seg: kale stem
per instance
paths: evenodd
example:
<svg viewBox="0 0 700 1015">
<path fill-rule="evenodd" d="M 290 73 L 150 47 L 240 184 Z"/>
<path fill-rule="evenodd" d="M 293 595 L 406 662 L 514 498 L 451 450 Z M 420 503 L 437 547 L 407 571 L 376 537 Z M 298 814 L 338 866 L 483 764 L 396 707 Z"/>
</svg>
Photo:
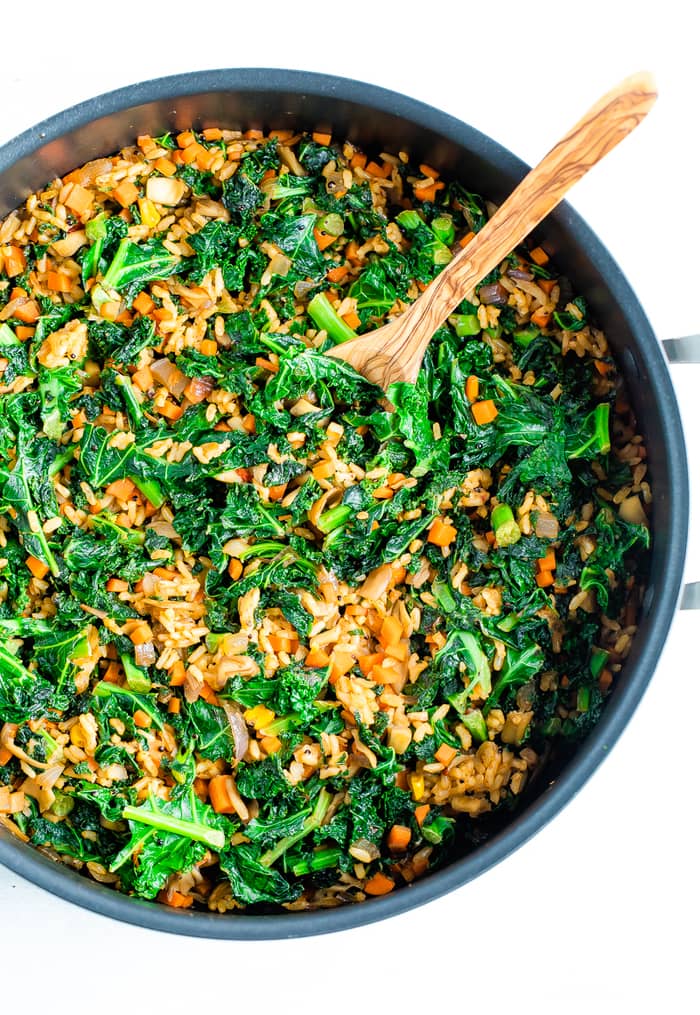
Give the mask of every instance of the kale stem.
<svg viewBox="0 0 700 1015">
<path fill-rule="evenodd" d="M 324 293 L 317 293 L 308 304 L 307 312 L 319 329 L 324 329 L 335 344 L 341 344 L 357 337 L 356 332 L 347 325 L 337 314 Z"/>
<path fill-rule="evenodd" d="M 269 867 L 293 845 L 302 839 L 312 831 L 321 826 L 329 807 L 332 798 L 330 792 L 326 789 L 322 789 L 312 813 L 304 822 L 299 832 L 282 838 L 275 846 L 260 857 L 260 862 L 264 867 Z"/>
<path fill-rule="evenodd" d="M 59 473 L 63 468 L 67 464 L 72 460 L 79 445 L 77 443 L 73 443 L 64 448 L 57 454 L 49 468 L 49 476 L 53 477 Z"/>
<path fill-rule="evenodd" d="M 165 500 L 162 490 L 158 481 L 154 479 L 144 479 L 134 476 L 129 477 L 134 484 L 144 495 L 155 508 L 160 508 L 163 504 Z"/>
<path fill-rule="evenodd" d="M 160 830 L 183 836 L 205 844 L 216 850 L 220 850 L 225 844 L 225 835 L 223 831 L 215 829 L 201 823 L 175 817 L 162 812 L 145 810 L 143 805 L 139 806 L 127 805 L 121 814 L 124 819 L 148 825 Z"/>
<path fill-rule="evenodd" d="M 347 521 L 352 514 L 352 508 L 348 505 L 341 504 L 321 514 L 318 521 L 318 529 L 326 535 L 342 525 Z"/>
</svg>

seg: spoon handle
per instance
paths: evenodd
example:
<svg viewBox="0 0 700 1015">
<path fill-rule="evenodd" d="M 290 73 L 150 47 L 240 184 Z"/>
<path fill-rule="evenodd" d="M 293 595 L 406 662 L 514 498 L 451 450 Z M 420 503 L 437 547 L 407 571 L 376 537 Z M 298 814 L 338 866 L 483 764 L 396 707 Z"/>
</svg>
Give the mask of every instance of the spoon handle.
<svg viewBox="0 0 700 1015">
<path fill-rule="evenodd" d="M 602 97 L 526 176 L 473 239 L 432 282 L 420 297 L 391 325 L 391 333 L 382 351 L 387 359 L 394 360 L 399 352 L 402 364 L 420 364 L 425 350 L 433 334 L 454 309 L 494 267 L 535 228 L 562 199 L 571 186 L 575 183 L 635 128 L 651 109 L 657 95 L 652 75 L 642 72 L 629 77 Z"/>
</svg>

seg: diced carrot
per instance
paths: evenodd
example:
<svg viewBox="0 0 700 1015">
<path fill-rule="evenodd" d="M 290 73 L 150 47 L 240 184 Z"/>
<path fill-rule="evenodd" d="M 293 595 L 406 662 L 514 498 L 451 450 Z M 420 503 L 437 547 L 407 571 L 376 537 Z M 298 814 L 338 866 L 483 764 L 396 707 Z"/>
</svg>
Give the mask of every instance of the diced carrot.
<svg viewBox="0 0 700 1015">
<path fill-rule="evenodd" d="M 124 325 L 130 327 L 133 322 L 133 314 L 126 308 L 120 312 L 115 319 L 116 322 Z"/>
<path fill-rule="evenodd" d="M 233 794 L 235 791 L 235 784 L 232 776 L 228 775 L 219 775 L 213 777 L 209 782 L 209 796 L 212 807 L 217 813 L 228 814 L 235 813 L 234 799 Z"/>
<path fill-rule="evenodd" d="M 387 178 L 391 171 L 391 165 L 385 161 L 381 166 L 375 161 L 371 161 L 366 164 L 365 169 L 368 174 L 380 178 Z"/>
<path fill-rule="evenodd" d="M 7 748 L 3 746 L 4 747 L 0 747 L 0 766 L 5 766 L 12 756 L 12 752 Z"/>
<path fill-rule="evenodd" d="M 221 153 L 219 151 L 207 149 L 200 145 L 199 144 L 196 159 L 197 167 L 205 172 L 211 169 L 214 163 Z"/>
<path fill-rule="evenodd" d="M 114 593 L 126 592 L 129 588 L 129 583 L 125 580 L 112 577 L 106 582 L 106 591 Z"/>
<path fill-rule="evenodd" d="M 206 683 L 204 683 L 199 690 L 199 696 L 208 703 L 214 705 L 218 705 L 219 703 L 218 698 L 214 690 Z"/>
<path fill-rule="evenodd" d="M 25 563 L 33 576 L 38 579 L 43 579 L 49 571 L 49 566 L 42 561 L 31 555 L 26 558 Z"/>
<path fill-rule="evenodd" d="M 362 262 L 358 252 L 359 248 L 356 240 L 352 240 L 345 246 L 345 256 L 351 264 L 358 265 Z"/>
<path fill-rule="evenodd" d="M 421 827 L 430 810 L 430 804 L 422 804 L 417 806 L 414 810 L 414 814 L 416 819 L 417 824 Z"/>
<path fill-rule="evenodd" d="M 355 311 L 351 311 L 341 316 L 342 320 L 351 328 L 355 330 L 361 325 L 361 321 L 359 317 Z"/>
<path fill-rule="evenodd" d="M 223 136 L 221 129 L 215 127 L 213 128 L 206 128 L 202 131 L 202 135 L 204 139 L 208 141 L 212 141 L 221 140 Z"/>
<path fill-rule="evenodd" d="M 250 139 L 254 140 L 263 138 L 264 135 L 262 130 L 254 128 L 249 128 L 243 135 L 244 139 Z"/>
<path fill-rule="evenodd" d="M 337 679 L 337 677 L 342 676 L 349 672 L 353 667 L 355 663 L 354 656 L 337 648 L 332 654 L 331 660 L 333 676 Z"/>
<path fill-rule="evenodd" d="M 186 165 L 189 165 L 195 162 L 200 148 L 200 146 L 197 142 L 193 142 L 181 151 L 181 158 Z"/>
<path fill-rule="evenodd" d="M 437 517 L 431 525 L 427 538 L 427 542 L 440 547 L 448 546 L 456 539 L 457 531 L 455 527 L 445 522 L 443 518 Z"/>
<path fill-rule="evenodd" d="M 248 413 L 243 418 L 242 422 L 243 428 L 246 432 L 253 435 L 256 431 L 255 415 Z"/>
<path fill-rule="evenodd" d="M 280 739 L 276 736 L 263 736 L 260 740 L 260 744 L 268 756 L 269 755 L 274 754 L 281 750 L 282 744 Z"/>
<path fill-rule="evenodd" d="M 71 278 L 63 272 L 51 270 L 47 272 L 46 279 L 47 288 L 53 291 L 62 293 L 69 292 L 72 288 L 73 284 Z"/>
<path fill-rule="evenodd" d="M 459 244 L 462 248 L 467 246 L 471 241 L 474 238 L 475 234 L 473 231 L 469 231 L 469 232 L 459 240 Z"/>
<path fill-rule="evenodd" d="M 195 142 L 195 138 L 193 132 L 189 129 L 178 134 L 175 139 L 177 144 L 180 149 L 185 149 Z"/>
<path fill-rule="evenodd" d="M 329 270 L 326 274 L 326 279 L 334 284 L 342 281 L 348 273 L 349 269 L 347 265 L 341 264 Z"/>
<path fill-rule="evenodd" d="M 177 659 L 169 669 L 169 683 L 171 687 L 180 686 L 185 683 L 186 673 L 185 664 L 181 659 Z"/>
<path fill-rule="evenodd" d="M 129 181 L 122 181 L 111 193 L 112 197 L 126 209 L 136 202 L 139 196 L 138 188 L 134 184 Z"/>
<path fill-rule="evenodd" d="M 185 411 L 184 406 L 177 405 L 169 400 L 168 400 L 162 405 L 157 407 L 156 411 L 164 417 L 172 421 L 176 421 L 181 418 Z"/>
<path fill-rule="evenodd" d="M 131 374 L 131 379 L 134 386 L 143 392 L 147 392 L 153 389 L 155 382 L 150 367 L 146 366 Z"/>
<path fill-rule="evenodd" d="M 152 724 L 152 719 L 146 712 L 138 708 L 134 713 L 133 716 L 134 725 L 143 729 L 149 728 Z"/>
<path fill-rule="evenodd" d="M 143 315 L 148 315 L 156 307 L 154 302 L 146 290 L 142 290 L 135 298 L 132 305 L 134 310 L 135 310 Z"/>
<path fill-rule="evenodd" d="M 171 313 L 169 309 L 165 307 L 156 307 L 150 314 L 152 319 L 158 322 L 170 319 Z"/>
<path fill-rule="evenodd" d="M 408 846 L 411 839 L 411 829 L 404 825 L 394 824 L 388 833 L 387 842 L 388 849 L 393 852 L 403 852 Z"/>
<path fill-rule="evenodd" d="M 194 901 L 192 895 L 186 895 L 178 891 L 173 891 L 169 894 L 164 890 L 158 893 L 159 901 L 173 908 L 188 908 L 192 906 Z"/>
<path fill-rule="evenodd" d="M 330 665 L 330 657 L 322 649 L 315 649 L 310 651 L 309 651 L 304 661 L 304 666 L 311 668 L 321 668 Z"/>
<path fill-rule="evenodd" d="M 38 303 L 34 300 L 28 300 L 16 308 L 13 313 L 14 318 L 28 324 L 32 324 L 37 321 L 40 315 L 40 309 Z"/>
<path fill-rule="evenodd" d="M 492 530 L 485 533 L 485 538 L 487 542 L 490 546 L 494 546 L 496 539 L 495 534 Z"/>
<path fill-rule="evenodd" d="M 331 245 L 338 238 L 335 236 L 324 232 L 314 227 L 313 234 L 318 246 L 319 250 L 322 251 Z"/>
<path fill-rule="evenodd" d="M 441 180 L 426 187 L 414 187 L 414 194 L 417 200 L 422 201 L 434 202 L 438 191 L 444 188 L 445 184 Z"/>
<path fill-rule="evenodd" d="M 549 262 L 549 256 L 539 245 L 530 251 L 530 259 L 539 266 L 543 266 Z"/>
<path fill-rule="evenodd" d="M 124 478 L 119 480 L 115 480 L 106 487 L 105 492 L 109 495 L 113 496 L 122 501 L 126 501 L 133 497 L 136 492 L 136 486 L 129 478 Z"/>
<path fill-rule="evenodd" d="M 115 322 L 121 311 L 121 304 L 116 301 L 108 301 L 100 306 L 100 314 L 104 319 Z"/>
<path fill-rule="evenodd" d="M 35 327 L 20 326 L 15 327 L 15 334 L 17 338 L 21 341 L 25 341 L 33 337 L 36 331 Z"/>
<path fill-rule="evenodd" d="M 312 475 L 317 480 L 327 479 L 334 475 L 336 468 L 336 463 L 326 460 L 325 460 L 316 464 L 312 469 Z"/>
<path fill-rule="evenodd" d="M 474 375 L 470 375 L 467 380 L 466 385 L 466 396 L 470 402 L 474 402 L 478 399 L 479 393 L 479 379 Z"/>
<path fill-rule="evenodd" d="M 284 652 L 289 653 L 295 650 L 298 643 L 296 639 L 289 635 L 285 634 L 271 634 L 268 639 L 271 647 L 274 652 Z"/>
<path fill-rule="evenodd" d="M 557 283 L 557 279 L 538 279 L 537 283 L 542 290 L 549 296 Z"/>
<path fill-rule="evenodd" d="M 442 743 L 438 749 L 434 754 L 435 760 L 445 767 L 447 767 L 457 754 L 457 750 L 446 743 Z"/>
<path fill-rule="evenodd" d="M 266 370 L 272 373 L 277 373 L 279 369 L 279 365 L 266 358 L 258 356 L 255 361 L 255 365 L 262 369 Z"/>
<path fill-rule="evenodd" d="M 129 637 L 134 645 L 141 645 L 153 641 L 153 634 L 150 627 L 146 622 L 139 623 L 130 633 Z"/>
<path fill-rule="evenodd" d="M 545 570 L 537 572 L 535 579 L 537 585 L 542 588 L 548 587 L 554 584 L 554 577 L 551 571 Z"/>
<path fill-rule="evenodd" d="M 491 399 L 473 403 L 471 407 L 473 416 L 476 423 L 480 425 L 484 425 L 493 421 L 498 416 L 498 411 L 493 401 Z"/>
<path fill-rule="evenodd" d="M 218 343 L 213 339 L 203 339 L 200 345 L 200 351 L 203 355 L 210 356 L 215 356 L 218 351 Z"/>
<path fill-rule="evenodd" d="M 251 482 L 252 478 L 252 471 L 245 467 L 239 467 L 234 470 L 240 477 L 243 482 L 247 483 Z"/>
<path fill-rule="evenodd" d="M 237 581 L 241 576 L 243 569 L 242 562 L 236 558 L 231 558 L 228 567 L 228 573 L 232 581 Z"/>
<path fill-rule="evenodd" d="M 172 177 L 177 172 L 177 168 L 173 162 L 167 157 L 161 156 L 154 163 L 154 168 L 163 175 L 167 177 Z"/>
<path fill-rule="evenodd" d="M 551 320 L 551 312 L 546 311 L 542 308 L 540 308 L 532 314 L 530 318 L 531 322 L 539 327 L 543 328 L 548 326 Z"/>
<path fill-rule="evenodd" d="M 350 158 L 350 168 L 360 168 L 364 169 L 367 164 L 367 155 L 361 152 L 357 152 Z"/>
<path fill-rule="evenodd" d="M 75 212 L 80 216 L 84 215 L 91 209 L 94 199 L 93 193 L 79 184 L 75 183 L 64 203 L 66 207 Z"/>
<path fill-rule="evenodd" d="M 8 277 L 15 277 L 23 273 L 26 268 L 26 259 L 23 250 L 19 247 L 15 245 L 10 245 L 2 247 L 2 256 L 4 263 L 4 270 Z"/>
<path fill-rule="evenodd" d="M 596 359 L 594 362 L 594 366 L 597 371 L 601 376 L 605 376 L 611 369 L 611 364 L 608 363 L 602 360 Z M 19 328 L 15 330 L 19 338 Z"/>
<path fill-rule="evenodd" d="M 374 896 L 381 896 L 389 893 L 395 888 L 395 882 L 390 878 L 381 872 L 377 872 L 365 883 L 364 888 L 365 893 Z"/>
<path fill-rule="evenodd" d="M 280 484 L 269 487 L 269 496 L 270 500 L 275 502 L 281 500 L 284 496 L 287 489 L 287 485 L 286 483 Z"/>
<path fill-rule="evenodd" d="M 312 140 L 318 144 L 326 146 L 330 145 L 331 139 L 331 133 L 317 131 L 312 133 Z"/>
<path fill-rule="evenodd" d="M 393 498 L 394 494 L 394 490 L 385 484 L 374 489 L 372 493 L 373 498 L 379 500 L 388 500 Z"/>
<path fill-rule="evenodd" d="M 379 637 L 379 641 L 384 649 L 390 646 L 397 646 L 403 636 L 403 627 L 400 621 L 395 617 L 390 615 L 384 618 L 380 630 Z"/>
<path fill-rule="evenodd" d="M 363 675 L 368 676 L 369 674 L 375 666 L 380 666 L 384 658 L 384 654 L 380 652 L 381 653 L 372 653 L 364 655 L 358 657 L 358 665 Z"/>
<path fill-rule="evenodd" d="M 270 138 L 276 138 L 281 141 L 287 141 L 291 139 L 294 135 L 294 131 L 287 129 L 277 129 L 269 131 Z"/>
<path fill-rule="evenodd" d="M 550 550 L 544 557 L 538 559 L 536 563 L 538 571 L 548 571 L 553 572 L 556 567 L 556 557 L 554 551 Z"/>
<path fill-rule="evenodd" d="M 168 703 L 168 713 L 173 714 L 179 714 L 181 710 L 181 702 L 180 698 L 173 696 Z"/>
</svg>

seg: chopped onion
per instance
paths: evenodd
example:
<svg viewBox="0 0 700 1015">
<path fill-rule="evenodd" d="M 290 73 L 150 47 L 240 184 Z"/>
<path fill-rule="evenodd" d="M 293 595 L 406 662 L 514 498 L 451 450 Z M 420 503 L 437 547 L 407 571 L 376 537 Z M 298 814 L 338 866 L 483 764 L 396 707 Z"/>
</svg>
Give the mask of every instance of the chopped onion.
<svg viewBox="0 0 700 1015">
<path fill-rule="evenodd" d="M 283 277 L 287 275 L 292 266 L 292 262 L 290 258 L 284 254 L 278 253 L 272 257 L 268 266 L 267 271 L 272 275 L 278 275 Z"/>
<path fill-rule="evenodd" d="M 164 520 L 156 520 L 148 527 L 154 531 L 157 535 L 166 537 L 169 539 L 179 540 L 179 535 L 171 523 Z"/>
<path fill-rule="evenodd" d="M 648 520 L 641 500 L 638 495 L 633 495 L 623 500 L 619 507 L 619 516 L 625 521 L 633 524 L 644 525 L 648 525 Z"/>
<path fill-rule="evenodd" d="M 390 564 L 383 564 L 370 573 L 358 591 L 360 597 L 375 601 L 381 598 L 386 592 L 391 582 L 393 572 Z"/>
<path fill-rule="evenodd" d="M 510 278 L 517 280 L 531 280 L 535 277 L 532 273 L 520 268 L 508 268 L 505 274 Z"/>
<path fill-rule="evenodd" d="M 479 299 L 483 304 L 503 306 L 507 304 L 508 294 L 504 287 L 498 282 L 494 283 L 488 284 L 481 287 L 478 292 Z"/>
<path fill-rule="evenodd" d="M 89 162 L 64 177 L 64 183 L 70 182 L 84 186 L 91 186 L 95 184 L 98 178 L 111 172 L 113 165 L 111 158 L 100 158 Z"/>
<path fill-rule="evenodd" d="M 135 645 L 134 650 L 135 661 L 137 666 L 148 666 L 154 664 L 156 660 L 156 653 L 153 641 Z"/>
<path fill-rule="evenodd" d="M 76 230 L 67 234 L 66 237 L 53 243 L 52 248 L 55 253 L 62 257 L 72 257 L 81 247 L 87 243 L 87 236 L 85 230 Z"/>
<path fill-rule="evenodd" d="M 559 533 L 559 524 L 555 516 L 547 512 L 538 512 L 535 528 L 535 533 L 538 538 L 542 538 L 555 539 Z"/>
<path fill-rule="evenodd" d="M 181 201 L 187 189 L 186 184 L 180 179 L 173 177 L 152 177 L 148 179 L 146 186 L 146 195 L 149 200 L 164 206 L 175 206 Z"/>
<path fill-rule="evenodd" d="M 141 580 L 142 584 L 142 589 L 145 595 L 149 596 L 153 595 L 156 590 L 158 579 L 152 572 L 147 571 L 143 575 Z M 157 523 L 154 523 L 153 529 L 154 528 Z"/>
<path fill-rule="evenodd" d="M 221 704 L 226 713 L 234 740 L 234 759 L 239 762 L 244 756 L 248 748 L 249 742 L 249 736 L 246 724 L 241 713 L 232 705 L 227 701 L 221 699 Z"/>
<path fill-rule="evenodd" d="M 173 363 L 167 358 L 163 358 L 153 362 L 150 367 L 151 372 L 168 390 L 172 394 L 177 397 L 180 397 L 189 383 L 189 378 Z"/>
<path fill-rule="evenodd" d="M 206 375 L 205 377 L 195 377 L 191 379 L 187 388 L 187 400 L 194 404 L 198 404 L 205 400 L 215 388 L 215 379 Z"/>
</svg>

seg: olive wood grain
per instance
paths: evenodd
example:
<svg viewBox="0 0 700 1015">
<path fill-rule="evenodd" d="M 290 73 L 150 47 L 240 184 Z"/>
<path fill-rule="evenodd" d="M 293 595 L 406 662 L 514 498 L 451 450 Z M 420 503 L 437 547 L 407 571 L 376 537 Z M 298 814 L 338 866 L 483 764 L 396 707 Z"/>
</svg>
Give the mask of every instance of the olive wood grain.
<svg viewBox="0 0 700 1015">
<path fill-rule="evenodd" d="M 359 372 L 385 390 L 395 381 L 416 382 L 425 350 L 433 334 L 460 302 L 474 291 L 476 285 L 546 217 L 574 184 L 636 127 L 650 110 L 657 96 L 652 75 L 639 73 L 626 79 L 600 99 L 588 112 L 525 177 L 468 245 L 462 249 L 410 307 L 398 317 L 380 328 L 328 350 L 328 355 L 345 360 Z"/>
</svg>

